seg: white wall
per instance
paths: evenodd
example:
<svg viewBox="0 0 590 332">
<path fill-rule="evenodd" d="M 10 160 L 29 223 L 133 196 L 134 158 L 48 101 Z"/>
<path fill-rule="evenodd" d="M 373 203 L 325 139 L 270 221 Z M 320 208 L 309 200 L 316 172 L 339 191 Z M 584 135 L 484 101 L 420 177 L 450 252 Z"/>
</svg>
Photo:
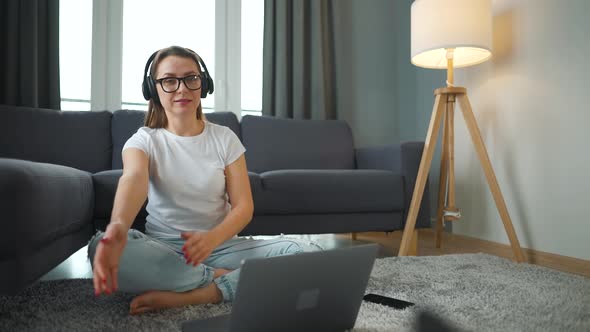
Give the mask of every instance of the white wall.
<svg viewBox="0 0 590 332">
<path fill-rule="evenodd" d="M 493 59 L 481 65 L 457 70 L 455 84 L 465 86 L 510 214 L 522 246 L 542 251 L 584 259 L 590 259 L 590 114 L 589 86 L 590 78 L 590 25 L 588 17 L 590 13 L 590 0 L 494 0 L 494 30 Z M 461 112 L 457 109 L 455 124 L 457 205 L 463 210 L 463 218 L 452 226 L 456 233 L 508 244 L 507 238 L 464 122 Z"/>
<path fill-rule="evenodd" d="M 341 0 L 333 3 L 335 39 L 334 43 L 335 51 L 337 104 L 338 118 L 345 120 L 349 123 L 353 132 L 356 146 L 380 145 L 399 141 L 399 130 L 397 124 L 397 112 L 396 103 L 398 99 L 396 84 L 397 39 L 395 34 L 397 21 L 392 19 L 395 12 L 395 0 L 373 0 L 369 6 L 362 0 Z"/>
<path fill-rule="evenodd" d="M 335 46 L 337 81 L 337 103 L 338 117 L 347 121 L 352 128 L 356 146 L 384 145 L 409 140 L 424 140 L 432 107 L 434 89 L 444 82 L 444 71 L 422 69 L 412 65 L 410 61 L 410 11 L 412 0 L 340 0 L 333 3 L 335 18 Z"/>
</svg>

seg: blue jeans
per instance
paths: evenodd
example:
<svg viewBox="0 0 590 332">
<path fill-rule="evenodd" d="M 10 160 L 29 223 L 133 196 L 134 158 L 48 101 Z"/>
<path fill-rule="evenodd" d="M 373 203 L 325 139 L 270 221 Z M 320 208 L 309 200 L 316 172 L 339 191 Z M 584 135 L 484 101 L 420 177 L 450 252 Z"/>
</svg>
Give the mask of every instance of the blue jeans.
<svg viewBox="0 0 590 332">
<path fill-rule="evenodd" d="M 227 241 L 214 250 L 210 256 L 201 264 L 194 266 L 187 264 L 182 250 L 185 240 L 181 238 L 156 238 L 131 228 L 128 233 L 128 240 L 119 263 L 118 280 L 119 290 L 131 293 L 140 293 L 153 290 L 183 292 L 204 287 L 214 281 L 223 295 L 224 301 L 229 302 L 233 301 L 239 276 L 241 261 L 250 258 L 279 256 L 312 251 L 323 250 L 316 242 L 283 238 L 267 240 L 257 240 L 249 238 L 235 238 Z M 88 256 L 92 265 L 97 245 L 105 234 L 99 231 L 90 241 L 88 245 Z M 213 279 L 214 270 L 220 268 L 234 271 Z"/>
</svg>

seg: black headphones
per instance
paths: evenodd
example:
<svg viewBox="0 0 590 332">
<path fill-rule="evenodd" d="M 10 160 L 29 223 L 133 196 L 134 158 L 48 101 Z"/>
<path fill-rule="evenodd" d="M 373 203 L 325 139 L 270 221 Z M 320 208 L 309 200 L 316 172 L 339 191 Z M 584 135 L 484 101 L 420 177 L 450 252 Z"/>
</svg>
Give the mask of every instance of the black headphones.
<svg viewBox="0 0 590 332">
<path fill-rule="evenodd" d="M 142 92 L 145 99 L 148 100 L 153 99 L 154 102 L 160 102 L 156 87 L 156 83 L 155 79 L 151 76 L 149 71 L 152 63 L 159 51 L 155 51 L 149 58 L 146 64 L 144 72 L 144 76 L 142 84 Z M 184 49 L 188 51 L 195 55 L 198 60 L 201 82 L 201 98 L 206 98 L 207 94 L 212 94 L 214 91 L 214 87 L 213 80 L 210 75 L 205 64 L 199 55 L 195 52 L 187 48 Z"/>
</svg>

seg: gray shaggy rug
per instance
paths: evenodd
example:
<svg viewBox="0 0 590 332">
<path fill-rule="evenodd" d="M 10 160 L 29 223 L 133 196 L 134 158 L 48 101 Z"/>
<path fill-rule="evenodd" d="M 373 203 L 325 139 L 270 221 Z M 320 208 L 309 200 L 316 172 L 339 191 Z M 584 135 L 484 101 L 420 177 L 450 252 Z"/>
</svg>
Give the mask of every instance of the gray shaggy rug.
<svg viewBox="0 0 590 332">
<path fill-rule="evenodd" d="M 505 259 L 485 254 L 462 254 L 430 257 L 391 257 L 377 259 L 366 292 L 376 293 L 413 302 L 418 305 L 404 310 L 398 310 L 372 303 L 362 303 L 354 331 L 412 331 L 417 313 L 426 310 L 443 319 L 456 330 L 477 331 L 590 331 L 590 279 L 528 264 L 517 264 Z M 94 298 L 91 279 L 71 279 L 38 282 L 15 296 L 0 296 L 0 331 L 179 331 L 183 321 L 214 316 L 230 312 L 230 304 L 192 306 L 135 316 L 128 316 L 128 308 L 132 295 L 120 293 L 107 297 Z"/>
</svg>

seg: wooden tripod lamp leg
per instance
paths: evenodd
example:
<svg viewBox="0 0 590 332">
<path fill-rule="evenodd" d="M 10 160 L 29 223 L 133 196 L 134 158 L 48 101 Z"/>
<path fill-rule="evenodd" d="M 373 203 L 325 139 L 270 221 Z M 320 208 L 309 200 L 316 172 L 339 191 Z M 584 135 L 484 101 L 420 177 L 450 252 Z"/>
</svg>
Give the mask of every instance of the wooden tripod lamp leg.
<svg viewBox="0 0 590 332">
<path fill-rule="evenodd" d="M 467 94 L 457 96 L 459 101 L 461 108 L 464 117 L 474 145 L 483 168 L 486 178 L 505 228 L 507 234 L 516 260 L 518 262 L 524 262 L 524 256 L 506 206 L 486 149 L 470 105 Z"/>
<path fill-rule="evenodd" d="M 439 185 L 438 200 L 436 220 L 435 242 L 436 248 L 440 248 L 442 243 L 443 221 L 443 214 L 446 201 L 448 170 L 448 151 L 447 146 L 449 142 L 448 121 L 449 114 L 447 109 L 444 115 L 444 119 L 441 149 L 441 160 L 439 178 Z"/>
<path fill-rule="evenodd" d="M 455 154 L 454 149 L 455 145 L 454 134 L 454 108 L 456 96 L 455 94 L 449 94 L 447 104 L 448 130 L 447 145 L 448 175 L 447 201 L 443 215 L 443 220 L 447 221 L 451 221 L 459 219 L 460 214 L 455 202 L 455 187 L 454 156 Z"/>
<path fill-rule="evenodd" d="M 417 217 L 421 203 L 425 186 L 432 160 L 442 116 L 444 112 L 445 103 L 441 103 L 441 94 L 437 94 L 435 98 L 435 101 L 423 152 L 417 176 L 406 222 L 398 255 L 401 256 L 407 256 L 411 245 L 413 232 L 414 232 Z M 445 99 L 446 100 L 445 94 L 442 95 Z"/>
</svg>

